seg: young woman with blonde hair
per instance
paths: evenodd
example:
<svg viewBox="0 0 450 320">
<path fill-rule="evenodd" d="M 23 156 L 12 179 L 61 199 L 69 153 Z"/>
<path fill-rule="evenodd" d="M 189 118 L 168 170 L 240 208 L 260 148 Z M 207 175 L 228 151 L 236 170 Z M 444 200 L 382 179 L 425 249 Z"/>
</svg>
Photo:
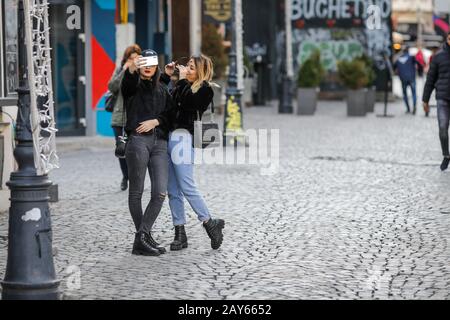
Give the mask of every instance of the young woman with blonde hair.
<svg viewBox="0 0 450 320">
<path fill-rule="evenodd" d="M 216 250 L 221 246 L 223 239 L 224 220 L 212 218 L 204 200 L 196 186 L 194 179 L 194 149 L 193 145 L 194 121 L 204 113 L 213 100 L 214 93 L 212 89 L 213 64 L 210 58 L 204 55 L 191 56 L 187 66 L 177 65 L 173 62 L 165 66 L 165 73 L 160 79 L 168 84 L 177 67 L 179 71 L 179 79 L 171 93 L 175 104 L 168 117 L 171 124 L 168 147 L 169 159 L 169 177 L 168 186 L 169 204 L 175 229 L 175 239 L 170 245 L 171 250 L 180 250 L 188 246 L 187 236 L 185 230 L 186 218 L 184 206 L 184 198 L 186 198 L 202 224 L 211 240 L 211 247 Z M 159 120 L 152 121 L 155 126 L 159 125 Z M 182 161 L 187 157 L 191 161 Z"/>
</svg>

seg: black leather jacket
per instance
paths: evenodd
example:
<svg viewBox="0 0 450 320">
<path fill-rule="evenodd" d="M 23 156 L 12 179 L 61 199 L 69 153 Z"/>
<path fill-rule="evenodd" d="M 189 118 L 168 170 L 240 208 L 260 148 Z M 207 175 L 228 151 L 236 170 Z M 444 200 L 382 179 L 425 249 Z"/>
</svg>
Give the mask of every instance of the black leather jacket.
<svg viewBox="0 0 450 320">
<path fill-rule="evenodd" d="M 201 118 L 203 114 L 211 103 L 214 97 L 214 93 L 210 85 L 206 82 L 204 82 L 197 92 L 193 93 L 191 89 L 191 84 L 186 80 L 184 79 L 177 82 L 171 93 L 175 104 L 174 109 L 168 110 L 166 117 L 170 119 L 171 124 L 170 129 L 171 131 L 182 128 L 182 129 L 186 129 L 192 134 L 194 134 L 194 121 L 199 117 Z M 162 75 L 160 80 L 167 84 L 171 81 L 167 75 Z"/>
</svg>

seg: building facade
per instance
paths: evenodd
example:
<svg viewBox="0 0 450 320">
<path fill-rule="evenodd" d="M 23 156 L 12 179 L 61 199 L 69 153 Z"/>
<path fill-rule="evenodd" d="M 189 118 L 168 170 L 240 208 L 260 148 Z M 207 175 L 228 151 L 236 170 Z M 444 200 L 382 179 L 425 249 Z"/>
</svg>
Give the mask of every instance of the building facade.
<svg viewBox="0 0 450 320">
<path fill-rule="evenodd" d="M 136 42 L 143 48 L 152 48 L 159 52 L 161 63 L 171 60 L 171 12 L 172 0 L 49 0 L 50 38 L 52 50 L 52 67 L 56 122 L 59 136 L 88 136 L 99 135 L 112 136 L 111 121 L 111 114 L 104 111 L 104 95 L 107 90 L 107 84 L 125 48 Z M 18 0 L 7 0 L 0 3 L 0 137 L 0 211 L 7 209 L 9 192 L 5 185 L 15 165 L 13 156 L 14 138 L 14 123 L 17 112 L 16 88 L 18 84 L 17 27 Z"/>
</svg>

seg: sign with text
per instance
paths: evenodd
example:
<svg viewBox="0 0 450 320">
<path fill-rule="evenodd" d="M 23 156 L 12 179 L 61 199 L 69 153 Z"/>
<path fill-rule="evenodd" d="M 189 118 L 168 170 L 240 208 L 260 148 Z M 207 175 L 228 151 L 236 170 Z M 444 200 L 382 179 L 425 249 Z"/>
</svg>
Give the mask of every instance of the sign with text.
<svg viewBox="0 0 450 320">
<path fill-rule="evenodd" d="M 232 14 L 231 13 L 231 0 L 203 0 L 202 4 L 203 14 L 203 23 L 226 23 L 231 21 Z"/>
<path fill-rule="evenodd" d="M 350 60 L 365 54 L 373 60 L 377 75 L 376 86 L 382 88 L 386 68 L 384 54 L 392 56 L 391 15 L 391 1 L 387 0 L 292 0 L 292 37 L 294 64 L 296 71 L 306 61 L 315 50 L 320 50 L 322 63 L 329 75 L 323 80 L 322 87 L 334 90 L 340 86 L 337 80 L 337 66 L 339 60 Z"/>
<path fill-rule="evenodd" d="M 339 27 L 365 27 L 364 22 L 370 14 L 369 8 L 375 6 L 381 19 L 385 19 L 389 17 L 391 12 L 391 1 L 387 0 L 292 0 L 292 15 L 293 27 L 301 29 L 305 28 L 316 27 L 330 28 Z"/>
</svg>

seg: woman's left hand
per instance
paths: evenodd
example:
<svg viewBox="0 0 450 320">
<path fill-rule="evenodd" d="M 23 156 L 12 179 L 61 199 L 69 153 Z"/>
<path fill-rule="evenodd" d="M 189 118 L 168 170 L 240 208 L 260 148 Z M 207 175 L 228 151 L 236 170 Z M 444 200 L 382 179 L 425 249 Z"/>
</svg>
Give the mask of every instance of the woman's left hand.
<svg viewBox="0 0 450 320">
<path fill-rule="evenodd" d="M 137 133 L 145 133 L 150 131 L 154 129 L 155 127 L 159 125 L 159 121 L 155 119 L 151 119 L 153 120 L 148 120 L 140 123 L 140 125 L 136 130 Z"/>
</svg>

